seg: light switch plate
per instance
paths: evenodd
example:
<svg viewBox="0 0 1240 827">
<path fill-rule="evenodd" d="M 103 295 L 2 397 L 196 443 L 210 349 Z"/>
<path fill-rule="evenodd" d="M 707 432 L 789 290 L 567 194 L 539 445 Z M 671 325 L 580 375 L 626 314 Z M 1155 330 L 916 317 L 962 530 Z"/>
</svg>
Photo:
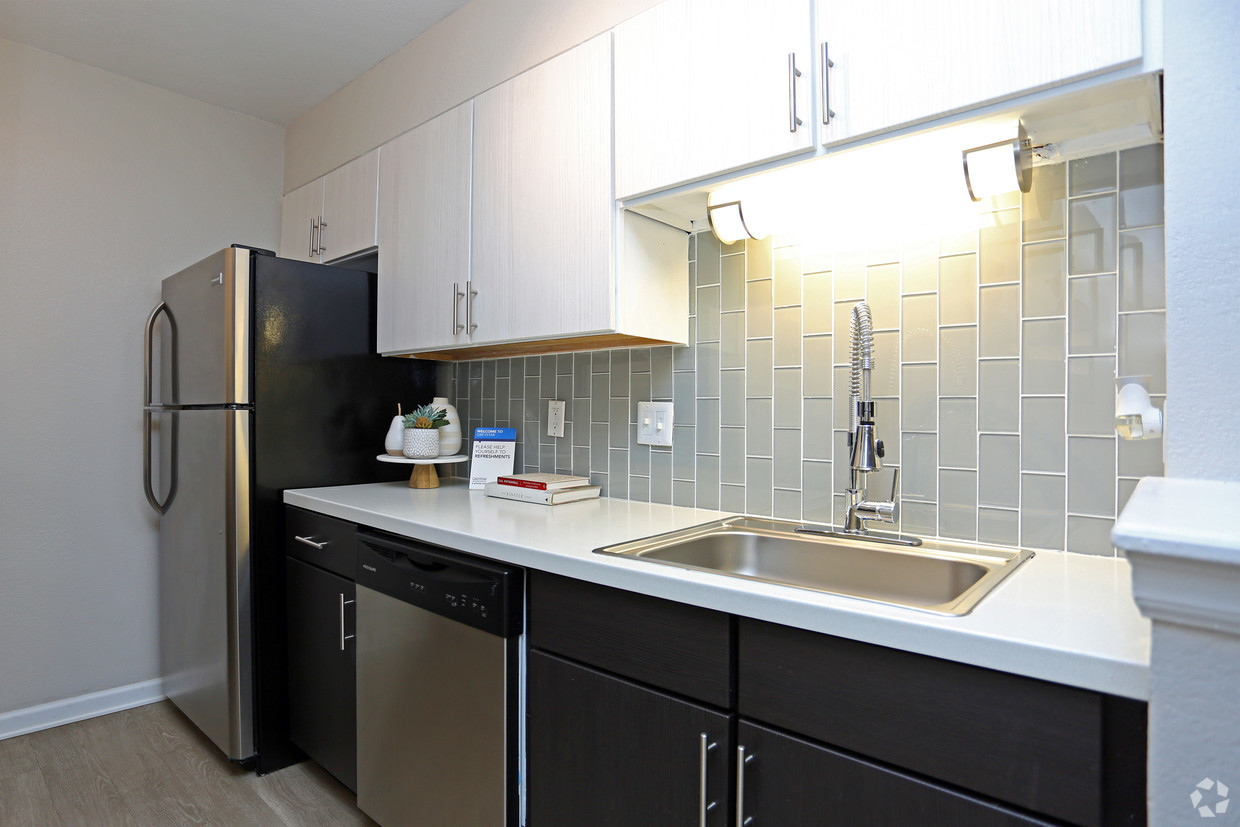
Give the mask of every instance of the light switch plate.
<svg viewBox="0 0 1240 827">
<path fill-rule="evenodd" d="M 672 433 L 674 406 L 672 402 L 638 402 L 638 443 L 659 446 L 672 446 Z"/>
<path fill-rule="evenodd" d="M 549 400 L 548 405 L 548 435 L 554 437 L 564 437 L 565 410 L 565 401 L 559 400 Z"/>
</svg>

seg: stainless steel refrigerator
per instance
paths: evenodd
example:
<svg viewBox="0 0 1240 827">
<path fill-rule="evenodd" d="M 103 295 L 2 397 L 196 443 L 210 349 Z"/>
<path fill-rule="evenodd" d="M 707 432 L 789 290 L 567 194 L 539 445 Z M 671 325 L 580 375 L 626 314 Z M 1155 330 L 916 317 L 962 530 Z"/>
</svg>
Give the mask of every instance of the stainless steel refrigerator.
<svg viewBox="0 0 1240 827">
<path fill-rule="evenodd" d="M 408 408 L 430 401 L 434 387 L 432 365 L 416 360 L 378 357 L 375 350 L 375 275 L 370 272 L 279 259 L 265 251 L 234 245 L 162 281 L 162 300 L 146 320 L 143 424 L 145 496 L 159 513 L 160 649 L 165 693 L 230 759 L 267 773 L 300 759 L 300 752 L 287 739 L 283 489 L 399 479 L 402 467 L 375 462 L 398 401 Z"/>
</svg>

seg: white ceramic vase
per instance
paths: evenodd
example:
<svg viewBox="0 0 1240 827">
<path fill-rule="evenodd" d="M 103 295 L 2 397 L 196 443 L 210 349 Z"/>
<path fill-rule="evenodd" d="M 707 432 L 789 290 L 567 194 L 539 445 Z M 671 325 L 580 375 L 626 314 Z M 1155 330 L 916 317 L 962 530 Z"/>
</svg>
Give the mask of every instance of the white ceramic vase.
<svg viewBox="0 0 1240 827">
<path fill-rule="evenodd" d="M 436 397 L 431 402 L 432 406 L 445 412 L 448 424 L 438 428 L 440 443 L 439 456 L 452 456 L 458 453 L 462 444 L 462 434 L 459 415 L 455 407 L 444 397 Z"/>
<path fill-rule="evenodd" d="M 440 456 L 440 444 L 437 429 L 431 428 L 405 428 L 403 438 L 403 456 L 413 459 L 431 459 Z"/>
</svg>

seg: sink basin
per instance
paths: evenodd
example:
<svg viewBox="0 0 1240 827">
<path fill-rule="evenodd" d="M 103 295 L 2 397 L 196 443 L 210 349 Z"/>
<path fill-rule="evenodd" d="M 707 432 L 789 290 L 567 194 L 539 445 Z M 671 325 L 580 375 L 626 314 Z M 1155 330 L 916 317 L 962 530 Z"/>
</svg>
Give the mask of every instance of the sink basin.
<svg viewBox="0 0 1240 827">
<path fill-rule="evenodd" d="M 731 518 L 687 529 L 596 549 L 595 553 L 613 555 L 747 579 L 854 597 L 949 615 L 966 615 L 993 587 L 1031 556 L 1029 551 L 927 540 L 917 548 L 867 540 L 798 533 L 799 523 L 748 518 Z"/>
</svg>

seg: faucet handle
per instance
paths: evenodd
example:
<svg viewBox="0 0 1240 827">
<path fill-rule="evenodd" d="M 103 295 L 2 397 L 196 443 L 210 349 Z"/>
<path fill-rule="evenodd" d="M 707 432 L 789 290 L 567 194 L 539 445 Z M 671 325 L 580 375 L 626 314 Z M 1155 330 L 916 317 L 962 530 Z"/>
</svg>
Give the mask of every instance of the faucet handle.
<svg viewBox="0 0 1240 827">
<path fill-rule="evenodd" d="M 855 508 L 857 517 L 861 520 L 893 524 L 898 520 L 899 503 L 897 499 L 900 471 L 897 466 L 893 471 L 893 481 L 890 499 L 886 501 L 864 501 L 857 504 Z"/>
</svg>

